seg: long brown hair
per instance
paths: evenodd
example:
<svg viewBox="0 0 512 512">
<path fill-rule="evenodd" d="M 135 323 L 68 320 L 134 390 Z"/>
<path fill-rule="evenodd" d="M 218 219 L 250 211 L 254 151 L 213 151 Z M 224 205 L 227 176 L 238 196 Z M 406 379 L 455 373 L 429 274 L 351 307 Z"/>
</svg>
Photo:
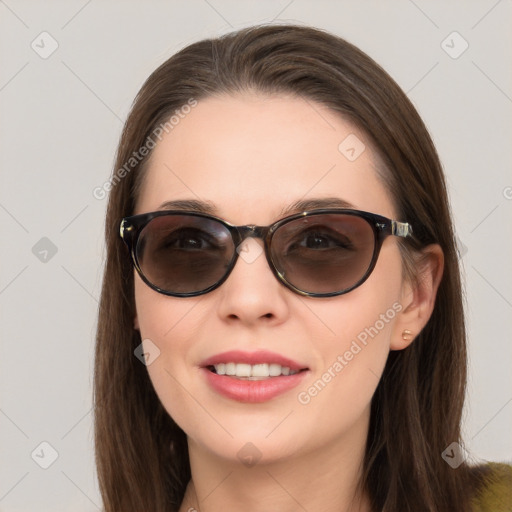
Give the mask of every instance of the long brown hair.
<svg viewBox="0 0 512 512">
<path fill-rule="evenodd" d="M 457 253 L 442 168 L 428 131 L 412 104 L 391 77 L 367 55 L 346 41 L 317 29 L 288 25 L 251 27 L 216 39 L 200 41 L 185 48 L 154 70 L 137 95 L 119 143 L 106 218 L 107 255 L 98 324 L 94 384 L 96 460 L 100 487 L 106 512 L 167 512 L 179 509 L 190 474 L 186 437 L 160 404 L 144 367 L 134 355 L 134 349 L 141 343 L 140 334 L 133 327 L 134 307 L 133 268 L 118 231 L 121 218 L 132 214 L 147 157 L 128 169 L 125 164 L 149 139 L 156 129 L 187 103 L 220 93 L 231 94 L 247 90 L 292 94 L 324 104 L 353 123 L 367 135 L 384 164 L 384 176 L 399 218 L 411 223 L 416 237 L 401 246 L 405 270 L 414 274 L 413 257 L 424 245 L 439 243 L 444 253 L 445 268 L 431 319 L 409 348 L 391 353 L 372 402 L 371 417 L 361 485 L 369 495 L 374 511 L 451 512 L 469 510 L 466 488 L 467 466 L 452 469 L 440 455 L 451 442 L 460 442 L 460 424 L 466 384 L 466 346 L 462 295 Z"/>
</svg>

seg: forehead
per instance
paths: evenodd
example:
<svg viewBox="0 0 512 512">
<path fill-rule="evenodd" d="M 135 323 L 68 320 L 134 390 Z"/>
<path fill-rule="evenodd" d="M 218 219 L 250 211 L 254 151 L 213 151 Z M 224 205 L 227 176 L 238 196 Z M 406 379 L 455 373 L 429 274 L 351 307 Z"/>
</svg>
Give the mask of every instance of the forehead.
<svg viewBox="0 0 512 512">
<path fill-rule="evenodd" d="M 186 114 L 182 114 L 156 145 L 149 160 L 137 204 L 136 213 L 158 210 L 167 201 L 191 199 L 210 203 L 213 213 L 234 223 L 271 223 L 291 204 L 300 200 L 316 198 L 339 198 L 355 208 L 393 217 L 392 201 L 380 177 L 382 165 L 376 153 L 371 150 L 369 139 L 352 124 L 324 105 L 298 97 L 278 95 L 271 96 L 253 93 L 247 93 L 234 96 L 216 96 L 202 100 Z"/>
</svg>

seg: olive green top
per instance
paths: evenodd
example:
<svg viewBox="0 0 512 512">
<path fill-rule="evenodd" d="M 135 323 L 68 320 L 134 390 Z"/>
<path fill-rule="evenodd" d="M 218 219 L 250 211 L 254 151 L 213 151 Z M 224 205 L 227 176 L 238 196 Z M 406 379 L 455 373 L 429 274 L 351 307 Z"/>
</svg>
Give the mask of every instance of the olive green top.
<svg viewBox="0 0 512 512">
<path fill-rule="evenodd" d="M 484 478 L 482 484 L 476 492 L 472 502 L 472 508 L 473 512 L 512 512 L 512 466 L 507 464 L 499 463 L 490 463 L 485 466 L 483 473 Z"/>
</svg>

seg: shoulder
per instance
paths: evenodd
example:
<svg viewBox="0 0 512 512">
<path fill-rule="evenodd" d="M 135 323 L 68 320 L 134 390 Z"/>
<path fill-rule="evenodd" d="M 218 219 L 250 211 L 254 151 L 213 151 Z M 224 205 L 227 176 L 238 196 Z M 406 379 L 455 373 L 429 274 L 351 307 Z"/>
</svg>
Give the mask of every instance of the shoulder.
<svg viewBox="0 0 512 512">
<path fill-rule="evenodd" d="M 472 487 L 473 492 L 472 507 L 472 512 L 508 512 L 512 511 L 512 465 L 501 463 L 488 463 L 488 464 L 471 467 L 470 471 L 474 485 Z"/>
</svg>

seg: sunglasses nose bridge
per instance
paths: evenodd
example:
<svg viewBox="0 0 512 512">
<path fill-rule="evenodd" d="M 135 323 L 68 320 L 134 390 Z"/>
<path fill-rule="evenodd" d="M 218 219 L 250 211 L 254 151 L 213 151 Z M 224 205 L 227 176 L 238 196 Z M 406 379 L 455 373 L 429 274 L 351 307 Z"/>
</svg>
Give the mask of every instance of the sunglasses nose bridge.
<svg viewBox="0 0 512 512">
<path fill-rule="evenodd" d="M 236 228 L 239 236 L 239 243 L 241 243 L 247 238 L 259 238 L 264 240 L 266 236 L 268 229 L 262 226 L 250 225 L 242 226 Z"/>
<path fill-rule="evenodd" d="M 253 225 L 247 225 L 245 226 L 239 226 L 235 227 L 235 232 L 232 231 L 232 236 L 236 252 L 240 254 L 241 247 L 244 241 L 248 238 L 260 238 L 263 242 L 263 250 L 266 255 L 268 251 L 267 242 L 267 236 L 269 231 L 269 227 Z"/>
</svg>

